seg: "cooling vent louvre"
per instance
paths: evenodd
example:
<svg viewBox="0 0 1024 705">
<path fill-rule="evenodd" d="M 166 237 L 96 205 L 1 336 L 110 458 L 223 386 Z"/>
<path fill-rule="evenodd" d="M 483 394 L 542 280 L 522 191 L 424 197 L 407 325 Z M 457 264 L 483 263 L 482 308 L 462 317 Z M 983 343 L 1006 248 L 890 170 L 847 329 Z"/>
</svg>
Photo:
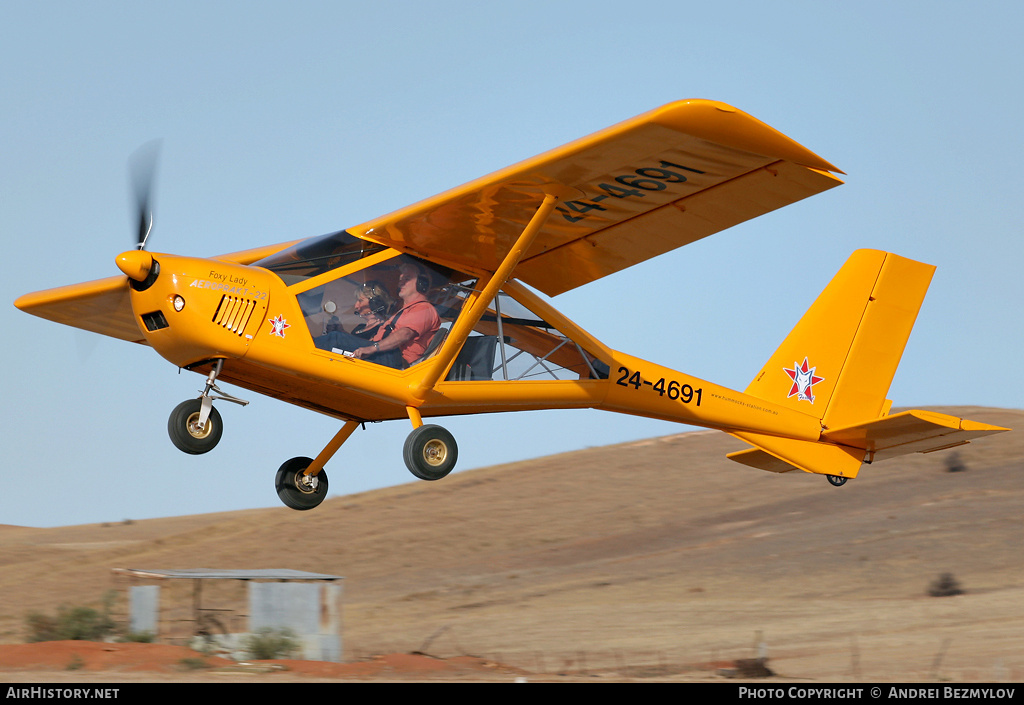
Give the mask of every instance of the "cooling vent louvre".
<svg viewBox="0 0 1024 705">
<path fill-rule="evenodd" d="M 233 296 L 224 295 L 213 318 L 213 322 L 238 335 L 243 335 L 246 326 L 256 306 L 256 301 Z"/>
</svg>

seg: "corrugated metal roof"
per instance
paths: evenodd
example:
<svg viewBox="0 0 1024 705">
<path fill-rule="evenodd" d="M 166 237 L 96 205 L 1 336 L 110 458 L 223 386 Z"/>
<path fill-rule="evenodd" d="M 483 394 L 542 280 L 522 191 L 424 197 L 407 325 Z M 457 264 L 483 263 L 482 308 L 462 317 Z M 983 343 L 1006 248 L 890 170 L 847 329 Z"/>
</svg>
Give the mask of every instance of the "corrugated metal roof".
<svg viewBox="0 0 1024 705">
<path fill-rule="evenodd" d="M 279 581 L 298 580 L 344 580 L 342 576 L 308 572 L 286 569 L 210 569 L 206 568 L 184 569 L 145 569 L 115 568 L 112 572 L 137 577 L 142 577 L 158 579 L 223 579 L 246 580 L 275 580 Z"/>
</svg>

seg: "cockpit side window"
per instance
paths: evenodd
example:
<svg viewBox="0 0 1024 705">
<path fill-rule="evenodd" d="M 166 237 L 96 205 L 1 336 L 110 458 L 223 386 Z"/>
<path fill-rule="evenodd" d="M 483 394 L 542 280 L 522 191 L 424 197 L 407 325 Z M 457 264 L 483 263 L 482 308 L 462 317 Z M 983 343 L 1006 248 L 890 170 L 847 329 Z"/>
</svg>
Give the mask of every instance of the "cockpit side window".
<svg viewBox="0 0 1024 705">
<path fill-rule="evenodd" d="M 508 294 L 502 290 L 479 321 L 456 359 L 447 379 L 451 381 L 484 380 L 567 380 L 608 378 L 608 366 L 586 351 L 581 346 Z"/>
<path fill-rule="evenodd" d="M 257 261 L 253 265 L 265 268 L 275 273 L 289 286 L 338 268 L 385 249 L 383 246 L 354 237 L 346 231 L 342 230 L 302 241 L 284 250 Z"/>
<path fill-rule="evenodd" d="M 298 299 L 315 346 L 324 351 L 361 357 L 368 361 L 400 369 L 410 367 L 433 355 L 445 338 L 475 283 L 475 278 L 404 255 L 382 261 L 298 294 Z M 402 327 L 416 333 L 392 351 L 369 351 L 374 343 L 380 343 Z"/>
</svg>

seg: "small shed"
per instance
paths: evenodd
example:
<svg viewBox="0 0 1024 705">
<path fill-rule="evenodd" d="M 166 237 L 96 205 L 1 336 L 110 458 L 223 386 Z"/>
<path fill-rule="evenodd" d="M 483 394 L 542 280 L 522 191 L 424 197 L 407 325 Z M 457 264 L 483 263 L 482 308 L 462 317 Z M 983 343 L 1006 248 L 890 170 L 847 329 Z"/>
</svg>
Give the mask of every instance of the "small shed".
<svg viewBox="0 0 1024 705">
<path fill-rule="evenodd" d="M 190 643 L 200 638 L 209 647 L 242 655 L 245 639 L 263 629 L 288 630 L 296 641 L 302 659 L 340 662 L 342 658 L 341 615 L 341 576 L 284 569 L 143 569 L 115 568 L 115 577 L 128 582 L 129 620 L 131 632 L 149 633 L 161 641 Z M 166 581 L 190 581 L 191 590 L 160 590 L 173 585 Z"/>
</svg>

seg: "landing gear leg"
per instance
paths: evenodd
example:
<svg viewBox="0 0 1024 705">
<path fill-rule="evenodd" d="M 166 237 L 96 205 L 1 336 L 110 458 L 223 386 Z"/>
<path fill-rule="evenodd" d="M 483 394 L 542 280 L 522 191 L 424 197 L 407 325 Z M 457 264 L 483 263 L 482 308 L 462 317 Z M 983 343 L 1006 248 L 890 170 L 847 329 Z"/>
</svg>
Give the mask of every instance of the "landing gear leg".
<svg viewBox="0 0 1024 705">
<path fill-rule="evenodd" d="M 201 454 L 212 450 L 219 442 L 223 429 L 220 415 L 213 407 L 214 399 L 228 401 L 245 406 L 248 402 L 222 392 L 215 383 L 223 367 L 223 359 L 218 359 L 208 376 L 205 388 L 198 399 L 188 400 L 178 405 L 172 412 L 168 421 L 168 432 L 172 442 L 179 450 L 191 454 Z"/>
<path fill-rule="evenodd" d="M 286 506 L 298 510 L 307 510 L 318 506 L 327 495 L 328 481 L 324 466 L 359 425 L 359 421 L 349 420 L 315 459 L 300 457 L 294 458 L 284 463 L 278 471 L 275 480 L 275 486 L 279 497 Z"/>
</svg>

